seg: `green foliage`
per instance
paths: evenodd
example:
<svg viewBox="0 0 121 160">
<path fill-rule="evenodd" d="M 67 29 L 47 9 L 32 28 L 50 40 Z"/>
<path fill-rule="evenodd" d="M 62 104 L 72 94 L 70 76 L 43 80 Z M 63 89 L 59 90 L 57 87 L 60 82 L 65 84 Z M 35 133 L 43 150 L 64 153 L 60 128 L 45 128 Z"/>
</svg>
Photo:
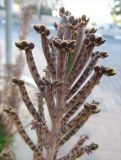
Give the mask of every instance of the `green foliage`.
<svg viewBox="0 0 121 160">
<path fill-rule="evenodd" d="M 115 23 L 121 26 L 121 0 L 113 0 L 113 5 L 111 13 L 114 21 Z"/>
<path fill-rule="evenodd" d="M 117 15 L 121 15 L 121 0 L 113 0 L 113 3 L 112 14 L 119 16 Z"/>
<path fill-rule="evenodd" d="M 68 58 L 67 71 L 68 74 L 70 74 L 70 72 L 73 66 L 72 66 L 74 58 L 75 57 L 74 52 L 70 52 Z"/>
<path fill-rule="evenodd" d="M 43 15 L 52 15 L 52 9 L 48 7 L 41 5 L 40 10 L 40 16 Z"/>
<path fill-rule="evenodd" d="M 4 125 L 2 124 L 0 124 L 0 153 L 2 151 L 4 147 L 9 145 L 12 141 L 12 138 L 8 131 L 6 129 Z"/>
</svg>

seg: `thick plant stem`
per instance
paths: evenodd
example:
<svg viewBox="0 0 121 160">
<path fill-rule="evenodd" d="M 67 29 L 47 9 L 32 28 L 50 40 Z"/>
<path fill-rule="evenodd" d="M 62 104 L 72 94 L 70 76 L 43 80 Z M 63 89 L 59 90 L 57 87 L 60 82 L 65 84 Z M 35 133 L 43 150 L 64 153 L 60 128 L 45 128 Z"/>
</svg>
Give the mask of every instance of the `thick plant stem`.
<svg viewBox="0 0 121 160">
<path fill-rule="evenodd" d="M 48 150 L 47 149 L 46 159 L 53 160 L 54 158 L 57 147 L 58 135 L 60 134 L 58 134 L 60 126 L 60 122 L 58 122 L 60 121 L 56 122 L 53 124 L 52 125 L 51 131 L 50 134 L 50 146 Z"/>
</svg>

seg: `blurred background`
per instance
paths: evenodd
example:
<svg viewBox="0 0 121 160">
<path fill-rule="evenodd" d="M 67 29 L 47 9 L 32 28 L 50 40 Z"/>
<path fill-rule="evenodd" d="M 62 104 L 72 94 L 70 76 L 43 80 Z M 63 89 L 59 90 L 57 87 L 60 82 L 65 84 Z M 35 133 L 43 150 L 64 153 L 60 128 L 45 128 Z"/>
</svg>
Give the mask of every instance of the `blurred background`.
<svg viewBox="0 0 121 160">
<path fill-rule="evenodd" d="M 37 66 L 41 75 L 44 75 L 42 70 L 47 65 L 42 52 L 40 37 L 35 32 L 32 27 L 32 24 L 45 24 L 51 31 L 51 36 L 55 36 L 56 32 L 53 26 L 53 22 L 59 22 L 58 9 L 63 6 L 67 10 L 71 11 L 72 15 L 79 17 L 85 13 L 90 19 L 89 27 L 94 27 L 98 29 L 96 35 L 106 38 L 106 43 L 102 46 L 95 50 L 107 51 L 110 57 L 98 63 L 108 66 L 114 67 L 117 71 L 117 75 L 111 78 L 104 77 L 101 81 L 100 85 L 96 86 L 89 99 L 90 100 L 94 99 L 100 102 L 102 111 L 100 114 L 93 117 L 88 121 L 81 131 L 76 134 L 64 148 L 59 152 L 62 155 L 68 152 L 70 144 L 73 144 L 80 134 L 81 133 L 88 134 L 91 142 L 93 141 L 98 143 L 100 147 L 95 153 L 89 156 L 85 155 L 82 160 L 120 160 L 121 158 L 121 124 L 120 126 L 121 118 L 121 49 L 121 0 L 0 0 L 0 152 L 6 145 L 10 144 L 17 160 L 21 160 L 31 159 L 32 154 L 17 132 L 9 118 L 4 114 L 2 110 L 5 106 L 12 105 L 18 110 L 21 119 L 27 131 L 31 136 L 34 141 L 36 141 L 36 135 L 30 129 L 30 124 L 31 118 L 21 100 L 19 92 L 15 86 L 11 84 L 11 77 L 13 76 L 22 77 L 25 81 L 32 100 L 36 107 L 36 95 L 37 89 L 29 72 L 25 59 L 24 54 L 16 49 L 15 44 L 16 41 L 26 39 L 35 43 L 34 56 Z"/>
</svg>

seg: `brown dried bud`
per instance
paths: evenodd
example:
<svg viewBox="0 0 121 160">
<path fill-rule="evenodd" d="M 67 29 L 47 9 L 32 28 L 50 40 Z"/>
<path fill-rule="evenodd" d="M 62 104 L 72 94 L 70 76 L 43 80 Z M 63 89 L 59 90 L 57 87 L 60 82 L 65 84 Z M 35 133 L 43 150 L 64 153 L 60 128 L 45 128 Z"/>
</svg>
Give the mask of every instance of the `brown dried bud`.
<svg viewBox="0 0 121 160">
<path fill-rule="evenodd" d="M 92 110 L 91 112 L 92 114 L 96 114 L 100 112 L 101 110 L 97 108 L 97 110 Z"/>
<path fill-rule="evenodd" d="M 10 109 L 9 108 L 5 108 L 3 109 L 6 113 L 10 113 Z"/>
<path fill-rule="evenodd" d="M 90 34 L 89 36 L 89 40 L 92 42 L 96 41 L 95 40 L 95 35 L 94 34 Z"/>
<path fill-rule="evenodd" d="M 62 16 L 65 12 L 65 8 L 63 7 L 62 6 L 59 10 L 59 15 Z"/>
<path fill-rule="evenodd" d="M 101 111 L 97 104 L 91 104 L 90 106 L 90 110 L 92 114 L 96 114 L 100 112 Z"/>
<path fill-rule="evenodd" d="M 84 106 L 85 109 L 89 110 L 90 108 L 90 104 L 89 103 L 85 103 Z"/>
<path fill-rule="evenodd" d="M 74 18 L 73 25 L 77 25 L 79 21 L 78 22 L 78 18 L 76 18 L 75 20 Z"/>
<path fill-rule="evenodd" d="M 40 25 L 36 24 L 38 25 L 33 25 L 34 29 L 39 33 L 45 32 L 46 28 L 44 25 Z"/>
<path fill-rule="evenodd" d="M 95 45 L 99 46 L 99 45 L 103 44 L 106 40 L 103 40 L 102 37 L 98 37 L 96 38 L 95 39 Z"/>
<path fill-rule="evenodd" d="M 32 42 L 28 43 L 27 41 L 20 41 L 15 43 L 16 47 L 17 47 L 22 50 L 31 49 L 35 48 L 34 47 L 34 44 Z"/>
<path fill-rule="evenodd" d="M 58 41 L 54 39 L 53 41 L 53 45 L 58 48 L 60 48 L 60 45 Z"/>
<path fill-rule="evenodd" d="M 91 54 L 91 58 L 96 56 L 97 54 L 98 56 L 98 52 L 94 53 Z"/>
<path fill-rule="evenodd" d="M 24 45 L 22 46 L 27 47 L 28 46 L 28 42 L 24 40 L 23 40 L 19 42 L 22 44 L 20 45 Z"/>
<path fill-rule="evenodd" d="M 102 40 L 100 43 L 100 45 L 105 43 L 106 41 L 107 40 Z"/>
<path fill-rule="evenodd" d="M 85 45 L 88 45 L 89 43 L 89 39 L 87 37 L 84 41 Z"/>
<path fill-rule="evenodd" d="M 75 45 L 76 41 L 74 40 L 73 40 L 69 42 L 68 47 L 69 48 L 73 48 Z"/>
<path fill-rule="evenodd" d="M 105 58 L 109 56 L 107 53 L 108 52 L 100 52 L 98 53 L 100 58 Z"/>
<path fill-rule="evenodd" d="M 18 84 L 19 83 L 19 79 L 14 77 L 13 76 L 12 81 L 14 84 Z"/>
<path fill-rule="evenodd" d="M 16 47 L 22 50 L 29 49 L 33 49 L 34 48 L 34 44 L 32 42 L 28 43 L 27 41 L 20 41 L 15 43 Z"/>
<path fill-rule="evenodd" d="M 50 30 L 48 29 L 45 30 L 45 35 L 48 36 L 50 35 Z"/>
<path fill-rule="evenodd" d="M 24 81 L 23 80 L 19 80 L 18 85 L 24 85 Z"/>
<path fill-rule="evenodd" d="M 23 85 L 24 83 L 24 81 L 19 79 L 20 78 L 17 78 L 13 77 L 12 80 L 13 83 L 19 85 Z"/>
<path fill-rule="evenodd" d="M 44 25 L 40 25 L 40 31 L 43 32 L 47 29 L 46 28 Z"/>
<path fill-rule="evenodd" d="M 91 104 L 96 104 L 98 107 L 100 103 L 98 101 L 92 100 Z"/>
<path fill-rule="evenodd" d="M 94 69 L 95 72 L 100 72 L 101 68 L 100 66 L 95 66 Z"/>
<path fill-rule="evenodd" d="M 102 41 L 102 37 L 98 37 L 95 39 L 96 43 L 100 43 Z"/>
<path fill-rule="evenodd" d="M 20 49 L 21 50 L 23 50 L 27 48 L 28 44 L 28 42 L 26 41 L 18 41 L 20 42 L 15 42 L 16 47 Z"/>
<path fill-rule="evenodd" d="M 35 24 L 37 25 L 33 25 L 33 27 L 37 33 L 38 32 L 40 31 L 39 25 Z"/>
<path fill-rule="evenodd" d="M 90 19 L 91 18 L 86 19 L 86 15 L 82 15 L 81 20 L 81 22 L 85 22 L 86 25 L 89 21 Z"/>
<path fill-rule="evenodd" d="M 93 28 L 90 30 L 90 33 L 96 33 L 97 29 Z"/>
<path fill-rule="evenodd" d="M 65 13 L 63 13 L 67 16 L 69 16 L 70 12 L 69 11 L 65 11 Z"/>
<path fill-rule="evenodd" d="M 6 113 L 10 113 L 13 109 L 13 108 L 14 107 L 10 106 L 6 108 L 4 108 L 4 110 Z"/>
<path fill-rule="evenodd" d="M 74 20 L 74 16 L 70 16 L 68 20 L 69 23 L 73 24 Z"/>
<path fill-rule="evenodd" d="M 66 49 L 68 45 L 68 41 L 64 40 L 60 43 L 60 47 L 64 49 Z"/>
<path fill-rule="evenodd" d="M 88 103 L 84 104 L 84 108 L 90 112 L 91 114 L 95 114 L 100 112 L 100 109 L 98 108 L 98 104 L 92 102 L 91 104 Z"/>
<path fill-rule="evenodd" d="M 88 146 L 91 150 L 96 150 L 98 147 L 98 145 L 94 143 L 92 143 L 92 144 Z"/>
<path fill-rule="evenodd" d="M 29 49 L 33 49 L 34 47 L 34 43 L 30 42 L 29 44 L 28 42 L 28 47 Z"/>
<path fill-rule="evenodd" d="M 116 73 L 115 69 L 111 68 L 105 68 L 104 74 L 107 76 L 114 76 Z"/>
<path fill-rule="evenodd" d="M 92 104 L 90 105 L 91 109 L 92 110 L 96 110 L 97 109 L 97 105 L 96 104 Z"/>
<path fill-rule="evenodd" d="M 88 23 L 90 19 L 89 17 L 86 21 L 86 23 Z"/>
<path fill-rule="evenodd" d="M 86 21 L 86 15 L 82 15 L 81 19 L 82 21 Z"/>
</svg>

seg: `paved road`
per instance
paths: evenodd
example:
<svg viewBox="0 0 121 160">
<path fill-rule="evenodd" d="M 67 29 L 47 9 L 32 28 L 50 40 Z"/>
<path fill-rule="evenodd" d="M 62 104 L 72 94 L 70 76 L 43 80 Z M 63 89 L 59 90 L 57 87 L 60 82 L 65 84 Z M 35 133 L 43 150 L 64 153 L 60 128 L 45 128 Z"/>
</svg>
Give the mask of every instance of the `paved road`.
<svg viewBox="0 0 121 160">
<path fill-rule="evenodd" d="M 103 60 L 100 60 L 99 64 L 102 64 L 106 66 L 110 66 L 115 68 L 117 72 L 117 76 L 111 78 L 104 76 L 100 83 L 100 85 L 96 86 L 88 100 L 90 101 L 94 99 L 101 102 L 101 107 L 102 111 L 99 115 L 91 117 L 90 119 L 82 129 L 80 132 L 78 132 L 76 136 L 71 139 L 68 146 L 72 146 L 70 145 L 77 141 L 76 140 L 80 134 L 81 133 L 85 133 L 89 135 L 91 143 L 93 141 L 98 143 L 100 147 L 99 148 L 94 154 L 90 155 L 90 157 L 86 156 L 82 157 L 82 160 L 88 160 L 86 159 L 95 160 L 120 160 L 121 158 L 121 128 L 120 124 L 121 120 L 121 72 L 121 40 L 117 40 L 112 38 L 107 37 L 106 40 L 107 41 L 104 45 L 99 48 L 94 49 L 96 50 L 101 49 L 99 50 L 107 51 L 110 55 L 107 59 Z M 41 70 L 40 69 L 44 68 L 46 63 L 42 52 L 40 38 L 32 29 L 28 38 L 31 41 L 35 42 L 34 56 L 39 70 L 41 75 L 42 74 L 43 74 Z M 16 149 L 16 153 L 19 153 L 17 157 L 17 160 L 28 160 L 31 155 L 31 153 L 27 146 L 26 148 L 24 142 L 19 141 L 21 139 L 18 135 L 14 138 L 16 139 L 14 146 Z M 15 49 L 14 43 L 18 38 L 16 32 L 17 28 L 15 25 L 13 35 L 13 58 L 18 52 L 16 48 Z M 3 30 L 4 26 L 2 26 L 2 31 L 0 28 L 0 39 L 0 43 L 4 44 L 4 34 Z M 21 116 L 22 116 L 26 117 L 27 121 L 29 121 L 28 114 L 25 109 L 26 108 L 22 108 L 23 111 Z M 36 139 L 32 130 L 31 132 L 29 127 L 27 130 L 32 137 L 35 142 Z M 25 66 L 24 73 L 24 75 L 29 76 L 30 76 L 27 66 Z M 60 154 L 62 154 L 68 151 L 65 147 L 70 148 L 65 146 L 61 151 Z M 33 99 L 35 103 L 35 99 L 33 98 Z"/>
</svg>

